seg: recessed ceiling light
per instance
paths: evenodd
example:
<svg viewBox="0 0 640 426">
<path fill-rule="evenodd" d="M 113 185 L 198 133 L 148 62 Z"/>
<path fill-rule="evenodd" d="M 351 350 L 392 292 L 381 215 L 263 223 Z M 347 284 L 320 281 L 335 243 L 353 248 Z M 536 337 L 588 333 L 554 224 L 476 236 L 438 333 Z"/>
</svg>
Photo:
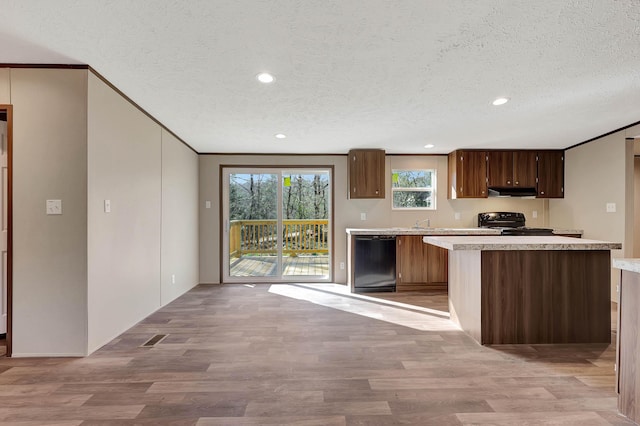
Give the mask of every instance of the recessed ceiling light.
<svg viewBox="0 0 640 426">
<path fill-rule="evenodd" d="M 271 74 L 264 72 L 262 73 L 261 73 L 256 76 L 257 80 L 261 82 L 262 83 L 268 84 L 273 82 L 275 81 L 275 77 Z"/>
<path fill-rule="evenodd" d="M 509 98 L 503 97 L 498 97 L 500 98 L 496 98 L 492 103 L 492 105 L 497 106 L 505 104 L 509 101 Z"/>
<path fill-rule="evenodd" d="M 286 135 L 281 133 L 277 133 L 279 134 L 275 134 L 275 137 L 279 139 L 285 139 L 286 137 Z"/>
<path fill-rule="evenodd" d="M 429 149 L 434 148 L 435 145 L 433 144 L 427 144 L 423 146 L 425 147 L 423 148 Z"/>
</svg>

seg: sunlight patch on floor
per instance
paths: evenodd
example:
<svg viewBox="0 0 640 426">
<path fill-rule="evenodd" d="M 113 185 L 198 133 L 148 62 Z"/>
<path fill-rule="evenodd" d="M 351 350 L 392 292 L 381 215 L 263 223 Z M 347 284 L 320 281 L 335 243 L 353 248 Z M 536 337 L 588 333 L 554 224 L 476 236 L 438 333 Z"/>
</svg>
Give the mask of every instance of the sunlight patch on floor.
<svg viewBox="0 0 640 426">
<path fill-rule="evenodd" d="M 269 292 L 278 295 L 306 301 L 319 305 L 347 312 L 358 315 L 420 330 L 455 331 L 461 330 L 449 318 L 449 313 L 391 301 L 383 300 L 359 294 L 350 293 L 346 286 L 335 284 L 274 284 L 270 286 Z"/>
</svg>

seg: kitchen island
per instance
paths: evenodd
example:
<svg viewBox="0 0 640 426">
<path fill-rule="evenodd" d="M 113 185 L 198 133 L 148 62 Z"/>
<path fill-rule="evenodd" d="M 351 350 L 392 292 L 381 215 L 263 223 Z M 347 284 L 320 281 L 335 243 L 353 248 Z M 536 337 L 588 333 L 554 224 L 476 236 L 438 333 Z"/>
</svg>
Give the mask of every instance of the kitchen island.
<svg viewBox="0 0 640 426">
<path fill-rule="evenodd" d="M 555 236 L 424 236 L 423 242 L 448 250 L 449 274 L 449 306 L 451 319 L 480 344 L 590 343 L 611 343 L 610 294 L 611 269 L 610 250 L 622 248 L 619 243 Z"/>
</svg>

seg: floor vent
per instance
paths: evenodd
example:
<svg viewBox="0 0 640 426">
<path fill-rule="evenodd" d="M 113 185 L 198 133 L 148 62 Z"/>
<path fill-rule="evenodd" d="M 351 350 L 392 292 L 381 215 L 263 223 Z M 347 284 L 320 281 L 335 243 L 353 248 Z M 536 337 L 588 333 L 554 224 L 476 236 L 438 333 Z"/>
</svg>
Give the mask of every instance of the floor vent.
<svg viewBox="0 0 640 426">
<path fill-rule="evenodd" d="M 141 347 L 153 347 L 159 343 L 169 335 L 165 334 L 159 334 L 154 336 L 147 341 L 143 344 L 142 343 Z"/>
</svg>

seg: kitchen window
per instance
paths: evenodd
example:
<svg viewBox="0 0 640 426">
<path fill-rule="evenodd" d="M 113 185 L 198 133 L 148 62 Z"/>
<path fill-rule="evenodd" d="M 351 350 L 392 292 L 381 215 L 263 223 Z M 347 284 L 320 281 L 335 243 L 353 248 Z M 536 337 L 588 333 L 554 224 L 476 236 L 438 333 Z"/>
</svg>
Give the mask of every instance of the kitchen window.
<svg viewBox="0 0 640 426">
<path fill-rule="evenodd" d="M 432 169 L 394 169 L 392 172 L 392 184 L 391 189 L 392 197 L 392 208 L 395 210 L 435 210 L 436 182 L 436 172 Z"/>
</svg>

